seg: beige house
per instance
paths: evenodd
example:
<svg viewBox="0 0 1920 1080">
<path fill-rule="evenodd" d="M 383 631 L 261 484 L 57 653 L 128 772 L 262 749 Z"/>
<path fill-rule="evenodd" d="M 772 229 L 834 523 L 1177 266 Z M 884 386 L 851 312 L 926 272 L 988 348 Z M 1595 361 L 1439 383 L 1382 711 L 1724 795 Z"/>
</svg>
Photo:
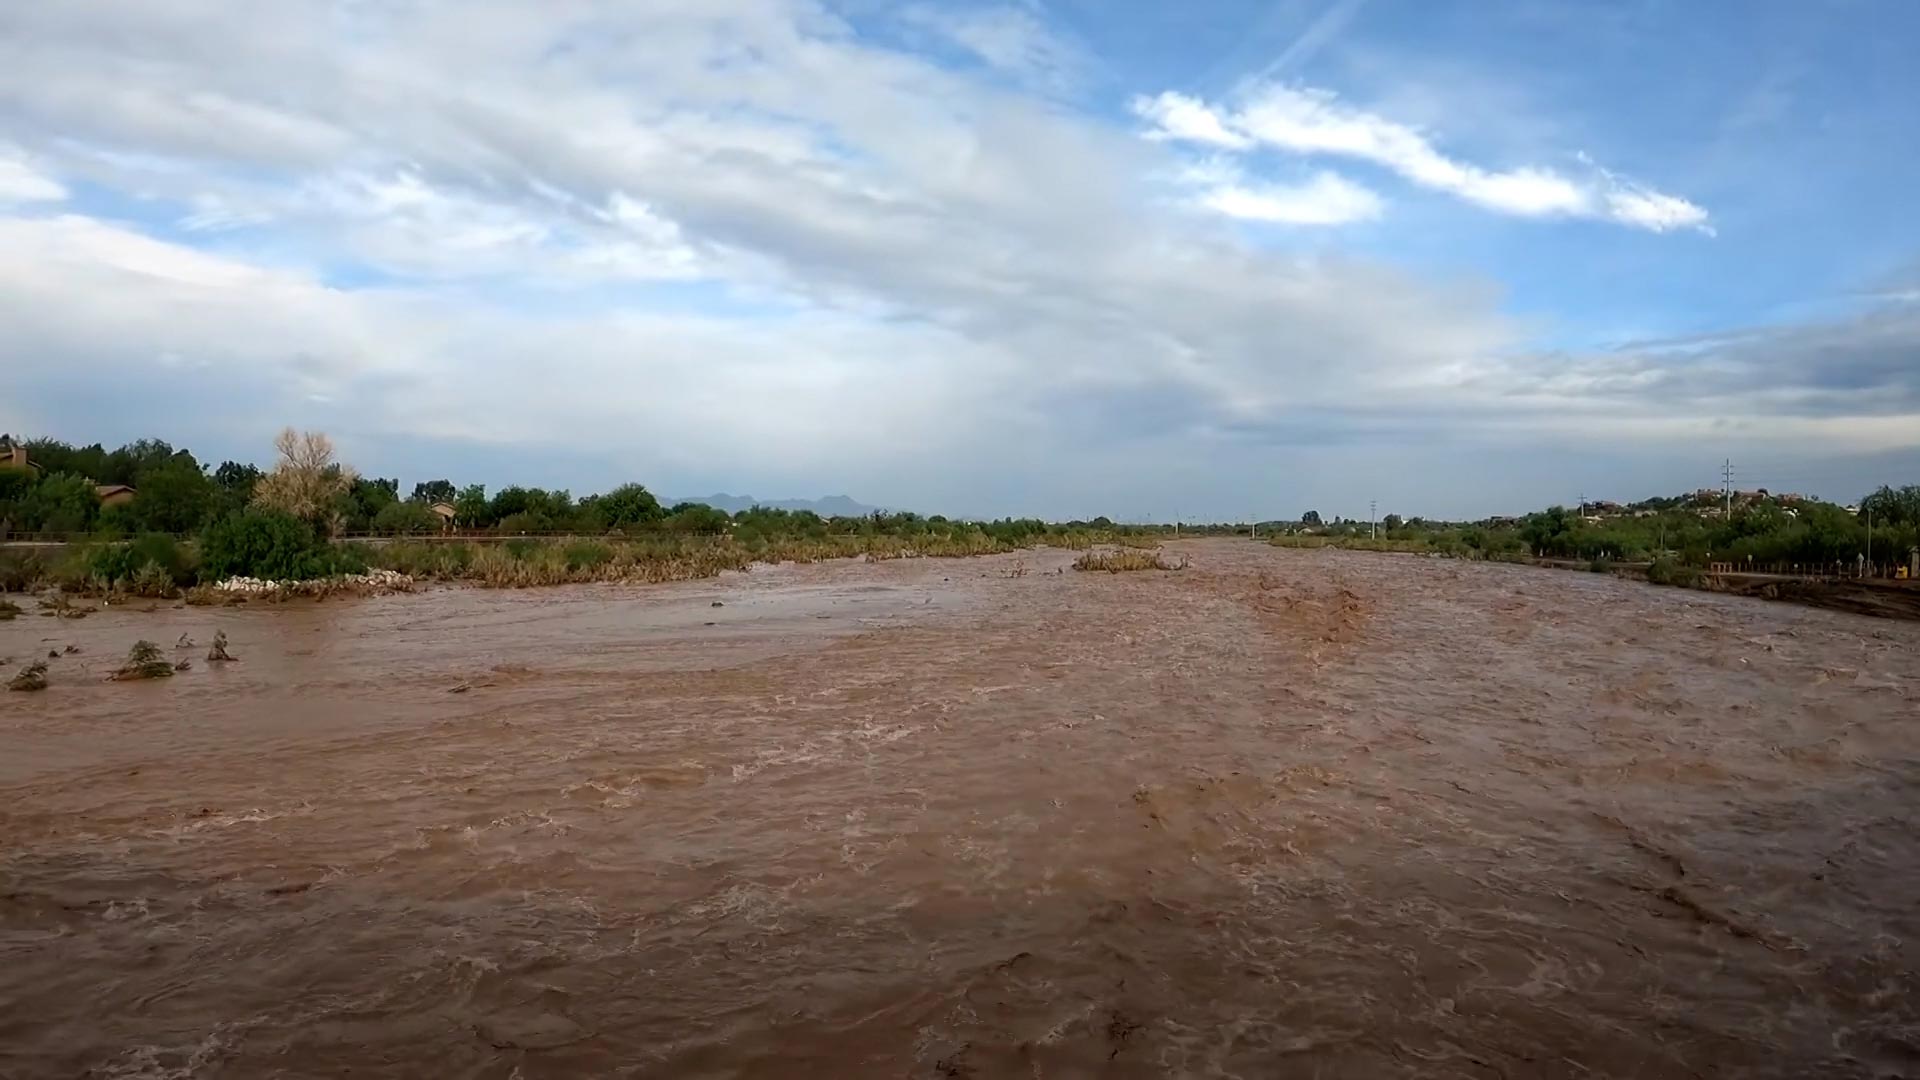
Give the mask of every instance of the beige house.
<svg viewBox="0 0 1920 1080">
<path fill-rule="evenodd" d="M 121 484 L 107 484 L 95 486 L 96 495 L 103 507 L 107 507 L 124 505 L 133 501 L 138 493 L 132 486 Z"/>
<path fill-rule="evenodd" d="M 454 506 L 450 503 L 443 501 L 439 501 L 431 504 L 429 508 L 431 512 L 439 518 L 443 532 L 449 532 L 453 530 L 456 513 Z"/>
<path fill-rule="evenodd" d="M 39 466 L 29 461 L 27 449 L 24 445 L 13 440 L 10 435 L 0 434 L 0 468 L 14 468 L 39 471 Z"/>
</svg>

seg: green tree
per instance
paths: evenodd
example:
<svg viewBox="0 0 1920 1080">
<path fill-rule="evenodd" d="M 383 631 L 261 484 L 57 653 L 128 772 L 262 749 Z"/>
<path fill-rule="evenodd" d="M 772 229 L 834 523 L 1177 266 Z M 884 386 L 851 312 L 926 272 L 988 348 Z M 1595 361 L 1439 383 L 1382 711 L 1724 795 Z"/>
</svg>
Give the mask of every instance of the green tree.
<svg viewBox="0 0 1920 1080">
<path fill-rule="evenodd" d="M 702 535 L 717 535 L 726 532 L 731 522 L 728 514 L 703 504 L 683 504 L 664 520 L 665 526 L 672 531 Z"/>
<path fill-rule="evenodd" d="M 38 480 L 34 471 L 6 468 L 0 468 L 0 533 L 4 533 L 7 528 L 23 527 L 21 516 L 21 503 L 37 485 Z"/>
<path fill-rule="evenodd" d="M 438 530 L 440 519 L 422 503 L 409 500 L 389 502 L 371 519 L 370 526 L 375 533 L 388 535 L 429 533 Z"/>
<path fill-rule="evenodd" d="M 1521 527 L 1521 536 L 1531 549 L 1543 555 L 1573 555 L 1573 534 L 1578 518 L 1562 506 L 1552 506 L 1545 512 L 1529 515 Z"/>
<path fill-rule="evenodd" d="M 163 466 L 176 456 L 174 448 L 164 440 L 152 439 L 141 439 L 124 446 L 110 454 L 101 473 L 97 478 L 101 484 L 124 484 L 138 488 L 145 473 Z M 187 459 L 191 461 L 191 454 L 186 454 Z"/>
<path fill-rule="evenodd" d="M 456 489 L 450 481 L 442 479 L 417 483 L 412 495 L 412 499 L 429 504 L 437 502 L 453 503 L 457 497 Z"/>
<path fill-rule="evenodd" d="M 372 527 L 372 523 L 385 508 L 398 502 L 398 479 L 356 477 L 337 502 L 337 513 L 347 531 L 364 531 Z"/>
<path fill-rule="evenodd" d="M 640 484 L 631 483 L 620 486 L 600 496 L 594 503 L 609 528 L 625 528 L 660 520 L 664 513 L 656 497 Z"/>
<path fill-rule="evenodd" d="M 1382 520 L 1381 525 L 1383 529 L 1390 531 L 1400 528 L 1403 524 L 1403 520 L 1399 514 L 1389 513 Z"/>
<path fill-rule="evenodd" d="M 78 533 L 87 531 L 100 511 L 93 483 L 83 476 L 63 473 L 43 477 L 19 502 L 20 519 L 15 526 L 21 530 L 45 533 Z"/>
<path fill-rule="evenodd" d="M 1864 522 L 1870 514 L 1875 526 L 1920 525 L 1920 485 L 1907 485 L 1897 489 L 1885 485 L 1860 501 L 1860 517 Z"/>
<path fill-rule="evenodd" d="M 263 474 L 255 465 L 224 461 L 214 472 L 212 479 L 217 492 L 218 516 L 243 508 L 252 501 L 256 487 Z"/>
<path fill-rule="evenodd" d="M 1301 520 L 1302 525 L 1309 526 L 1319 526 L 1323 524 L 1321 516 L 1317 510 L 1308 510 L 1302 515 Z"/>
<path fill-rule="evenodd" d="M 25 441 L 30 461 L 40 466 L 43 475 L 67 473 L 97 480 L 106 473 L 108 453 L 100 443 L 77 448 L 56 439 L 43 438 Z"/>
<path fill-rule="evenodd" d="M 216 488 L 188 453 L 182 453 L 146 468 L 140 474 L 135 499 L 128 509 L 140 528 L 150 532 L 177 534 L 198 531 L 209 519 L 215 510 Z"/>
<path fill-rule="evenodd" d="M 455 501 L 456 521 L 459 525 L 469 528 L 483 528 L 494 522 L 490 512 L 491 506 L 484 485 L 472 484 L 461 489 Z"/>
</svg>

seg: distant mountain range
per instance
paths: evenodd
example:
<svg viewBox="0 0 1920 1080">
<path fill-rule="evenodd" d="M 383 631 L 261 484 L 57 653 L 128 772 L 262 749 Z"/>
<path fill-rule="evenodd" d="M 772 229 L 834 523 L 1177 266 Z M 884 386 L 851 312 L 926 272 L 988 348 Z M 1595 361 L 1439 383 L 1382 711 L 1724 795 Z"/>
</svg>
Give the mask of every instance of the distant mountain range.
<svg viewBox="0 0 1920 1080">
<path fill-rule="evenodd" d="M 757 506 L 794 511 L 807 510 L 824 517 L 851 517 L 868 515 L 882 509 L 858 502 L 845 495 L 834 495 L 811 500 L 805 499 L 766 500 L 747 495 L 735 495 L 721 493 L 708 496 L 661 499 L 663 505 L 672 506 L 683 502 L 703 504 L 732 514 Z"/>
</svg>

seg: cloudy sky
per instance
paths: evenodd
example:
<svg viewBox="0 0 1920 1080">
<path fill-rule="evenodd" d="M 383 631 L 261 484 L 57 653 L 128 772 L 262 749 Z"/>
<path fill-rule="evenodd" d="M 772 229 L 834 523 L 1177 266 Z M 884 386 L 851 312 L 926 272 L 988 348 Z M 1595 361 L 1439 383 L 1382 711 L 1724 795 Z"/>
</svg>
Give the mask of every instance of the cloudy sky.
<svg viewBox="0 0 1920 1080">
<path fill-rule="evenodd" d="M 1464 516 L 1716 485 L 1726 457 L 1744 484 L 1852 497 L 1879 483 L 1920 479 L 1920 6 L 1897 0 L 1434 0 L 1023 0 L 978 4 L 860 0 L 62 0 L 0 6 L 0 430 L 111 444 L 153 434 L 213 458 L 263 459 L 279 426 L 324 428 L 364 473 L 598 490 L 634 478 L 663 493 L 829 494 L 931 512 L 1172 518 L 1399 513 Z"/>
</svg>

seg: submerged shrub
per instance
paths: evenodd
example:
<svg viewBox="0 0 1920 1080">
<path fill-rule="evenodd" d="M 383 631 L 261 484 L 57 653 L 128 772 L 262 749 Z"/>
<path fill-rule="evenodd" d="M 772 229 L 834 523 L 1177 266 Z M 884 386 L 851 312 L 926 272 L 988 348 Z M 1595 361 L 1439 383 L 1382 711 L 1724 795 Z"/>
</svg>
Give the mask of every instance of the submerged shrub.
<svg viewBox="0 0 1920 1080">
<path fill-rule="evenodd" d="M 169 597 L 176 591 L 177 583 L 171 574 L 157 562 L 147 561 L 128 579 L 116 582 L 117 586 L 136 596 L 149 597 Z"/>
<path fill-rule="evenodd" d="M 1149 550 L 1138 548 L 1125 548 L 1118 550 L 1085 552 L 1073 562 L 1074 569 L 1084 571 L 1104 571 L 1112 573 L 1153 570 L 1176 570 L 1185 568 L 1185 561 L 1174 563 L 1167 561 L 1163 554 L 1157 550 Z"/>
<path fill-rule="evenodd" d="M 28 665 L 9 680 L 8 689 L 14 691 L 34 691 L 47 689 L 46 673 L 49 668 L 45 660 L 39 660 Z"/>
<path fill-rule="evenodd" d="M 127 660 L 111 678 L 119 681 L 171 677 L 176 669 L 165 659 L 159 647 L 151 641 L 139 640 L 130 650 Z"/>
</svg>

